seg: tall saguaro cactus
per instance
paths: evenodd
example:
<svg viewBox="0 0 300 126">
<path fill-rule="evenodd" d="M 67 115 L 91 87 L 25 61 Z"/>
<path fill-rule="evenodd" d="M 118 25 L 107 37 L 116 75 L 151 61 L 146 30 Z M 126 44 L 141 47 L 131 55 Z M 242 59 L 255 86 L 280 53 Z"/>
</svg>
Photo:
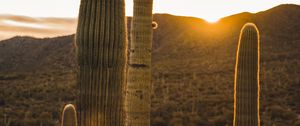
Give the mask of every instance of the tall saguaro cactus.
<svg viewBox="0 0 300 126">
<path fill-rule="evenodd" d="M 81 0 L 78 24 L 76 37 L 77 55 L 79 66 L 78 85 L 80 90 L 78 103 L 79 115 L 79 126 L 124 126 L 124 115 L 125 81 L 125 68 L 127 53 L 125 17 L 125 4 L 124 0 Z"/>
<path fill-rule="evenodd" d="M 153 0 L 134 0 L 134 9 L 132 23 L 131 37 L 128 72 L 127 87 L 126 108 L 127 118 L 126 120 L 127 126 L 150 126 L 150 105 L 151 99 L 150 101 L 151 89 L 151 61 L 152 39 L 153 32 L 152 29 L 152 22 L 153 18 L 152 13 Z"/>
<path fill-rule="evenodd" d="M 77 126 L 77 115 L 75 107 L 71 104 L 69 104 L 65 106 L 63 110 L 62 117 L 62 122 L 61 126 Z"/>
<path fill-rule="evenodd" d="M 235 80 L 234 105 L 234 126 L 260 126 L 259 109 L 259 73 L 260 43 L 259 32 L 255 24 L 251 23 L 246 23 L 243 27 L 240 34 L 238 49 L 237 54 L 235 74 Z"/>
</svg>

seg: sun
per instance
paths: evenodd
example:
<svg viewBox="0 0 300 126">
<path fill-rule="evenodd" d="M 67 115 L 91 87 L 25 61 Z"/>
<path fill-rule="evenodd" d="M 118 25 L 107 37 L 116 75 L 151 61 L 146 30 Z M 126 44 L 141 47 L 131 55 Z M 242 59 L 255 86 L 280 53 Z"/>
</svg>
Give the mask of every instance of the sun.
<svg viewBox="0 0 300 126">
<path fill-rule="evenodd" d="M 203 11 L 196 11 L 190 14 L 190 15 L 204 20 L 208 23 L 212 23 L 210 24 L 217 23 L 221 18 L 225 17 L 223 15 L 225 14 L 221 13 L 214 12 L 208 13 L 200 13 Z"/>
<path fill-rule="evenodd" d="M 215 17 L 212 16 L 208 17 L 204 17 L 203 19 L 209 23 L 216 23 L 221 19 L 219 17 Z"/>
</svg>

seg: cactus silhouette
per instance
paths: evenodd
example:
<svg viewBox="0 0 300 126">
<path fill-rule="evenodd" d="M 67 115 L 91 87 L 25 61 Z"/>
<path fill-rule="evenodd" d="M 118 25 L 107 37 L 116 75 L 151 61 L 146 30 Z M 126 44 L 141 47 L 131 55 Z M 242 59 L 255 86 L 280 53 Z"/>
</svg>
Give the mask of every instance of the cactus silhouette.
<svg viewBox="0 0 300 126">
<path fill-rule="evenodd" d="M 78 108 L 79 126 L 123 126 L 125 117 L 124 112 L 125 86 L 126 80 L 125 75 L 126 71 L 127 49 L 125 18 L 125 0 L 81 0 L 76 37 L 76 45 L 77 57 L 79 66 L 78 79 L 79 94 L 78 99 Z"/>
<path fill-rule="evenodd" d="M 62 117 L 62 122 L 61 126 L 77 126 L 77 115 L 75 107 L 71 104 L 69 104 L 65 106 L 63 110 Z"/>
<path fill-rule="evenodd" d="M 260 53 L 259 51 L 260 47 L 259 46 L 260 42 L 259 37 L 259 32 L 255 24 L 251 23 L 246 23 L 243 27 L 240 34 L 238 49 L 237 54 L 235 74 L 235 80 L 234 105 L 234 126 L 260 126 L 259 113 L 259 57 Z"/>
<path fill-rule="evenodd" d="M 152 22 L 153 18 L 152 13 L 153 0 L 134 0 L 134 9 L 132 23 L 131 38 L 129 59 L 128 74 L 127 83 L 126 106 L 126 111 L 127 116 L 126 121 L 127 126 L 150 126 L 150 106 L 151 100 L 150 102 L 151 88 L 151 61 L 152 39 L 153 31 Z"/>
</svg>

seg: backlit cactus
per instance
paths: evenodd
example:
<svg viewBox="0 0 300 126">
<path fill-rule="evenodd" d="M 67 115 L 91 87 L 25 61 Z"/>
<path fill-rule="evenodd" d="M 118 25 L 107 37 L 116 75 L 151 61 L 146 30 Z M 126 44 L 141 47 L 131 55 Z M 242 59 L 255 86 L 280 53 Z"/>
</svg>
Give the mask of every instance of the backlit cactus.
<svg viewBox="0 0 300 126">
<path fill-rule="evenodd" d="M 131 38 L 129 60 L 128 73 L 127 86 L 126 109 L 127 117 L 126 122 L 127 126 L 150 126 L 150 107 L 151 99 L 150 101 L 151 93 L 151 59 L 152 41 L 153 31 L 152 22 L 153 18 L 152 13 L 153 0 L 134 0 L 134 10 L 132 22 Z"/>
<path fill-rule="evenodd" d="M 79 126 L 123 126 L 125 117 L 124 112 L 125 85 L 126 81 L 125 76 L 127 55 L 127 51 L 125 17 L 125 4 L 124 0 L 81 0 L 79 16 L 76 37 L 76 48 L 79 67 L 78 80 L 78 86 L 80 91 L 78 99 L 78 108 Z"/>
<path fill-rule="evenodd" d="M 255 24 L 251 23 L 246 23 L 243 27 L 240 34 L 239 43 L 238 47 L 235 72 L 234 99 L 234 126 L 260 126 L 259 107 L 259 73 L 260 43 L 259 32 Z"/>
<path fill-rule="evenodd" d="M 75 107 L 71 104 L 69 104 L 65 106 L 63 110 L 62 117 L 62 121 L 61 126 L 77 126 L 77 115 Z"/>
</svg>

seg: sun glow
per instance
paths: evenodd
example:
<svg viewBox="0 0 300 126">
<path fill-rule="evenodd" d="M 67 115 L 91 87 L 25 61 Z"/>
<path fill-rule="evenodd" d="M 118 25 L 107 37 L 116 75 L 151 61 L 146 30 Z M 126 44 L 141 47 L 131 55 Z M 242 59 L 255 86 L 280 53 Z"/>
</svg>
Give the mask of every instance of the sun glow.
<svg viewBox="0 0 300 126">
<path fill-rule="evenodd" d="M 203 19 L 205 20 L 209 23 L 216 23 L 221 19 L 217 17 L 207 17 Z"/>
</svg>

